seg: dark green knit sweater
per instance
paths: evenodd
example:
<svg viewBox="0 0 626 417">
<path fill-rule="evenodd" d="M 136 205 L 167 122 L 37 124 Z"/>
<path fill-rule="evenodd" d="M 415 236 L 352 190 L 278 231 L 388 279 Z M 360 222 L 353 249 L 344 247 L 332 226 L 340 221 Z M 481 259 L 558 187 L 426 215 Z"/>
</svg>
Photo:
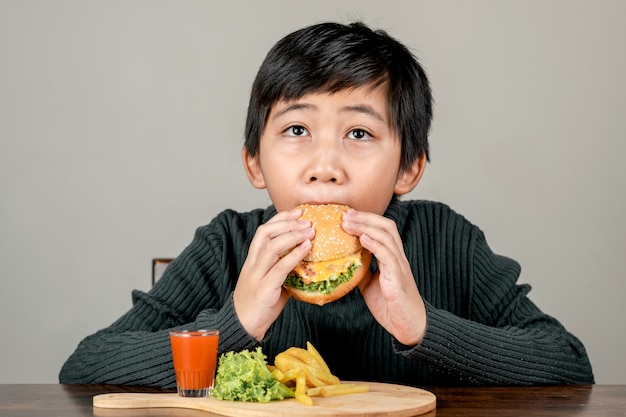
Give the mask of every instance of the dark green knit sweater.
<svg viewBox="0 0 626 417">
<path fill-rule="evenodd" d="M 304 346 L 307 340 L 312 342 L 327 361 L 332 371 L 341 379 L 391 382 L 411 385 L 506 384 L 527 385 L 594 382 L 592 370 L 583 345 L 553 318 L 541 312 L 527 297 L 529 285 L 515 285 L 521 269 L 517 262 L 491 252 L 481 231 L 443 204 L 423 201 L 396 201 L 387 209 L 386 216 L 396 220 L 406 254 L 427 309 L 427 332 L 419 346 L 402 346 L 374 320 L 357 289 L 338 301 L 319 307 L 291 299 L 260 345 L 272 364 L 275 355 L 291 346 Z M 198 228 L 192 242 L 177 258 L 150 292 L 133 291 L 133 307 L 111 326 L 85 338 L 60 371 L 60 383 L 103 383 L 173 387 L 175 382 L 171 359 L 168 328 L 219 328 L 221 333 L 220 352 L 253 348 L 260 343 L 248 335 L 238 321 L 233 306 L 232 295 L 250 243 L 258 226 L 275 215 L 275 208 L 244 213 L 224 211 L 208 225 Z"/>
</svg>

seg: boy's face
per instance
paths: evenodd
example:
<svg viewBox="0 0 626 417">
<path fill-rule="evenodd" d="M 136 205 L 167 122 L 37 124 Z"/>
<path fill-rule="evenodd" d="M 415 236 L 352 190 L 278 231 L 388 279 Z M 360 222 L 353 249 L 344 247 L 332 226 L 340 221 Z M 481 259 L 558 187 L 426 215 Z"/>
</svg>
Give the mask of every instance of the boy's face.
<svg viewBox="0 0 626 417">
<path fill-rule="evenodd" d="M 383 214 L 394 193 L 404 194 L 410 191 L 417 185 L 425 164 L 425 157 L 416 162 L 414 168 L 400 172 L 401 143 L 392 126 L 384 89 L 363 87 L 331 94 L 323 93 L 308 94 L 297 100 L 278 102 L 272 107 L 260 140 L 260 152 L 253 156 L 243 150 L 244 165 L 251 183 L 258 188 L 267 188 L 269 195 L 278 211 L 290 210 L 301 203 L 338 203 L 350 206 L 357 210 Z"/>
</svg>

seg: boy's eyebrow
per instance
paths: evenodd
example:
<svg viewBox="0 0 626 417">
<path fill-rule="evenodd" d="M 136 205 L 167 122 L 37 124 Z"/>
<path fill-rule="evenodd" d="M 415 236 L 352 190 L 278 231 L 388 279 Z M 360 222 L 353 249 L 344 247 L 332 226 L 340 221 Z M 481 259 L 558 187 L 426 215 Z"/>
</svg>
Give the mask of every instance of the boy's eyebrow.
<svg viewBox="0 0 626 417">
<path fill-rule="evenodd" d="M 352 105 L 343 107 L 340 111 L 343 112 L 351 112 L 362 113 L 373 117 L 385 123 L 384 117 L 373 108 L 371 106 L 363 104 L 365 105 Z M 304 103 L 294 103 L 275 113 L 272 117 L 274 119 L 279 117 L 289 112 L 294 111 L 305 109 L 318 109 L 315 105 Z"/>
<path fill-rule="evenodd" d="M 316 108 L 316 106 L 310 104 L 302 103 L 294 103 L 275 113 L 272 117 L 272 119 L 275 119 L 289 112 L 304 109 L 312 108 Z"/>
<path fill-rule="evenodd" d="M 380 121 L 385 122 L 385 118 L 372 107 L 368 105 L 352 105 L 354 106 L 348 106 L 344 107 L 341 111 L 354 112 L 361 113 L 372 116 Z"/>
</svg>

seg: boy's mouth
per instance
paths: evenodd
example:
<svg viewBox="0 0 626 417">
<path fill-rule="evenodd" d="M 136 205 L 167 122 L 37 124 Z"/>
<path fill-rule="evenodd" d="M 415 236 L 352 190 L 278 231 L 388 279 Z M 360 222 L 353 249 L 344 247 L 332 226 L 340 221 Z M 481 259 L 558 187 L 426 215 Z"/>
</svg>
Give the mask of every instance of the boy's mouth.
<svg viewBox="0 0 626 417">
<path fill-rule="evenodd" d="M 305 204 L 314 205 L 332 204 L 340 204 L 340 203 L 328 201 L 309 201 Z"/>
<path fill-rule="evenodd" d="M 335 200 L 329 200 L 321 199 L 319 200 L 311 200 L 300 204 L 318 205 L 331 204 L 348 205 L 344 202 Z"/>
</svg>

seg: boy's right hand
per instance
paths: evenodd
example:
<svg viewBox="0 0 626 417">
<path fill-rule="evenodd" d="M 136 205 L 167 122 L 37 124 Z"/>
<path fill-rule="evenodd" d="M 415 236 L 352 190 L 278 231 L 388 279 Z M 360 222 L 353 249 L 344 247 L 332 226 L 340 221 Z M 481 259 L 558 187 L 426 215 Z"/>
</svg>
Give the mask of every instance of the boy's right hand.
<svg viewBox="0 0 626 417">
<path fill-rule="evenodd" d="M 257 230 L 249 248 L 248 255 L 240 273 L 234 293 L 234 306 L 240 322 L 248 334 L 260 341 L 271 325 L 281 313 L 289 297 L 282 285 L 289 272 L 302 260 L 311 249 L 311 240 L 315 235 L 310 221 L 298 220 L 302 214 L 302 210 L 293 210 L 279 213 L 265 224 L 260 226 Z"/>
</svg>

